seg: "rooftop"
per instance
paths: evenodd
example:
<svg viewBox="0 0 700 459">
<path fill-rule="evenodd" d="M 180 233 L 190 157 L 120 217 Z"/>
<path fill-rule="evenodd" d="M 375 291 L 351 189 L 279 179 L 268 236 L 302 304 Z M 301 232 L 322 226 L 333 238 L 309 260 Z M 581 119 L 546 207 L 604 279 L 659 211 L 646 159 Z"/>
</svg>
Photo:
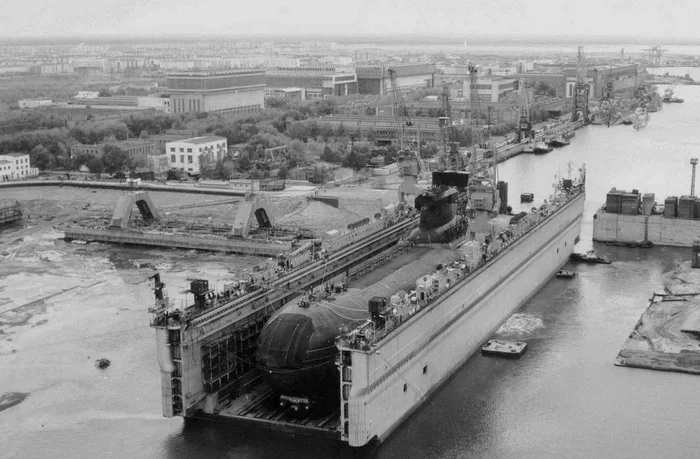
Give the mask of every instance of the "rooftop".
<svg viewBox="0 0 700 459">
<path fill-rule="evenodd" d="M 179 141 L 192 144 L 202 144 L 219 141 L 228 140 L 224 137 L 216 136 L 200 136 L 202 137 L 197 137 L 185 139 Z"/>
<path fill-rule="evenodd" d="M 0 154 L 0 158 L 2 156 L 23 157 L 28 156 L 30 155 L 27 153 L 19 153 L 16 152 L 12 153 Z"/>
<path fill-rule="evenodd" d="M 257 69 L 235 70 L 227 69 L 225 70 L 207 70 L 209 71 L 196 70 L 184 72 L 174 73 L 168 73 L 166 77 L 215 77 L 226 76 L 245 75 L 265 73 L 263 69 Z"/>
</svg>

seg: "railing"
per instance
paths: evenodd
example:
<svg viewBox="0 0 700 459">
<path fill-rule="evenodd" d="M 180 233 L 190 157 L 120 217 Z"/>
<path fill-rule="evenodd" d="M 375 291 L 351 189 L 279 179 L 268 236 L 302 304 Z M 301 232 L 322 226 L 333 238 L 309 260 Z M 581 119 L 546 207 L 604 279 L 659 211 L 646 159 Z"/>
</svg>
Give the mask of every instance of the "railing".
<svg viewBox="0 0 700 459">
<path fill-rule="evenodd" d="M 471 269 L 467 266 L 461 265 L 457 268 L 454 264 L 450 265 L 453 269 L 461 269 L 456 281 L 438 290 L 434 288 L 425 291 L 433 294 L 420 301 L 416 295 L 416 302 L 409 301 L 406 305 L 415 306 L 415 310 L 407 315 L 393 315 L 389 316 L 386 327 L 378 328 L 370 321 L 345 334 L 338 336 L 335 343 L 340 347 L 358 350 L 368 350 L 370 346 L 375 345 L 394 330 L 410 320 L 420 312 L 443 297 L 448 292 L 468 278 L 504 250 L 547 220 L 566 204 L 585 192 L 583 184 L 571 190 L 550 198 L 549 205 L 543 203 L 537 214 L 531 214 L 520 220 L 517 224 L 509 225 L 511 231 L 518 227 L 518 231 L 512 231 L 513 236 L 505 241 L 499 249 L 485 252 L 479 262 Z M 392 311 L 393 306 L 387 309 Z M 534 220 L 529 218 L 534 215 Z M 522 224 L 525 220 L 524 229 Z M 407 297 L 411 296 L 412 291 Z"/>
</svg>

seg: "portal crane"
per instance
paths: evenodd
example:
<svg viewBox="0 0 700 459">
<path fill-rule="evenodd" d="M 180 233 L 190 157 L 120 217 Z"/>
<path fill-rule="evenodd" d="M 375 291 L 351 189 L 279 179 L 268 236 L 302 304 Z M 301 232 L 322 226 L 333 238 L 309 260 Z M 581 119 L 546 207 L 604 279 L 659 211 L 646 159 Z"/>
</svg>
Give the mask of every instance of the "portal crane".
<svg viewBox="0 0 700 459">
<path fill-rule="evenodd" d="M 587 78 L 587 70 L 584 57 L 583 46 L 578 46 L 577 59 L 577 73 L 576 82 L 574 85 L 572 116 L 571 121 L 575 122 L 582 119 L 586 125 L 589 123 L 589 93 L 590 89 Z"/>
<path fill-rule="evenodd" d="M 406 105 L 397 84 L 396 77 L 396 72 L 391 68 L 387 70 L 390 77 L 392 98 L 394 114 L 394 120 L 399 146 L 398 156 L 397 160 L 399 172 L 399 176 L 403 178 L 403 181 L 399 187 L 398 192 L 399 203 L 403 203 L 406 201 L 405 196 L 409 194 L 418 195 L 421 191 L 418 187 L 417 182 L 421 172 L 421 160 L 418 153 L 410 147 L 412 146 L 408 139 L 406 128 L 412 126 Z"/>
<path fill-rule="evenodd" d="M 532 132 L 532 127 L 530 117 L 530 110 L 529 95 L 525 86 L 525 80 L 521 77 L 519 81 L 519 85 L 518 89 L 519 95 L 519 113 L 518 136 L 518 141 L 520 142 L 525 139 L 530 137 Z"/>
<path fill-rule="evenodd" d="M 442 153 L 439 158 L 439 167 L 442 169 L 463 170 L 464 166 L 463 161 L 458 149 L 458 142 L 455 141 L 455 135 L 449 100 L 449 86 L 444 85 L 442 95 L 442 105 L 444 116 L 438 118 L 441 133 L 442 147 Z"/>
</svg>

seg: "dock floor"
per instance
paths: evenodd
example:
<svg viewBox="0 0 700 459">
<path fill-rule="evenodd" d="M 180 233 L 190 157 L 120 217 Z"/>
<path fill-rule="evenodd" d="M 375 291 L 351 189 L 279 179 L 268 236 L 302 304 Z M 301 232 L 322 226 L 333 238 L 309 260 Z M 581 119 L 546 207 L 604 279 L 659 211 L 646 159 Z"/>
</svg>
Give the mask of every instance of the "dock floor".
<svg viewBox="0 0 700 459">
<path fill-rule="evenodd" d="M 293 412 L 291 408 L 280 408 L 278 398 L 268 386 L 260 384 L 248 392 L 231 401 L 229 405 L 222 409 L 215 415 L 203 415 L 202 417 L 223 421 L 236 422 L 269 429 L 311 436 L 322 436 L 332 438 L 339 438 L 339 427 L 340 419 L 338 406 L 329 410 L 313 409 L 307 414 L 301 415 Z"/>
</svg>

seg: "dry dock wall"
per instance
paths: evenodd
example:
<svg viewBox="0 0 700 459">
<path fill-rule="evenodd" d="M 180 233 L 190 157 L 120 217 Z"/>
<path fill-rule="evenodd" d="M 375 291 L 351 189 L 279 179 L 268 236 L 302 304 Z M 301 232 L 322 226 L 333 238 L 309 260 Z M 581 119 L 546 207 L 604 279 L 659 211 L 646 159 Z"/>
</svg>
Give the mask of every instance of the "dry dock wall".
<svg viewBox="0 0 700 459">
<path fill-rule="evenodd" d="M 593 235 L 593 240 L 603 242 L 638 242 L 647 240 L 652 242 L 656 245 L 684 247 L 691 247 L 695 239 L 700 237 L 700 220 L 692 220 L 676 218 L 667 218 L 660 215 L 628 215 L 608 213 L 599 210 L 594 216 Z"/>
</svg>

